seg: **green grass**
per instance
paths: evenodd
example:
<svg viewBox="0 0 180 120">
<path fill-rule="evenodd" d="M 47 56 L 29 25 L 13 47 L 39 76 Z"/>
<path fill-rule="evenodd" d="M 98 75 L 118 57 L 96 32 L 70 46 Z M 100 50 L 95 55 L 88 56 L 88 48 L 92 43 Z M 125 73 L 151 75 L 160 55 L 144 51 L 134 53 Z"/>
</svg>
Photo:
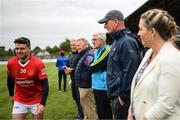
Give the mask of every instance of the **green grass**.
<svg viewBox="0 0 180 120">
<path fill-rule="evenodd" d="M 58 92 L 58 83 L 57 78 L 58 80 L 57 74 L 57 70 L 54 63 L 47 63 L 46 66 L 46 71 L 48 75 L 49 85 L 49 94 L 48 99 L 46 105 L 44 119 L 54 119 L 52 120 L 59 119 L 73 119 L 76 115 L 77 111 L 76 110 L 76 106 L 71 96 L 71 92 L 70 85 L 67 81 L 67 91 L 65 92 Z M 11 119 L 12 104 L 10 100 L 10 98 L 8 92 L 6 78 L 7 77 L 6 70 L 7 70 L 6 65 L 0 65 L 0 119 Z M 30 115 L 29 113 L 28 118 L 31 118 L 31 114 Z M 68 82 L 69 80 L 69 75 L 68 77 Z"/>
</svg>

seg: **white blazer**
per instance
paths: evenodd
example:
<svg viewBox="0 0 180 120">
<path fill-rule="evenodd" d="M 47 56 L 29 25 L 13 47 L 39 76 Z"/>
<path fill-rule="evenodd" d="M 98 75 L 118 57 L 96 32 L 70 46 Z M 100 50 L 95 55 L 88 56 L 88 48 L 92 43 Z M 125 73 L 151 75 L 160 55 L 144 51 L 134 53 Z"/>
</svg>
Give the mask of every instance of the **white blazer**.
<svg viewBox="0 0 180 120">
<path fill-rule="evenodd" d="M 180 120 L 180 51 L 175 48 L 170 42 L 166 42 L 162 47 L 160 51 L 156 57 L 148 66 L 140 78 L 136 86 L 135 85 L 135 80 L 137 73 L 142 66 L 145 62 L 151 55 L 153 51 L 150 49 L 148 50 L 139 67 L 134 77 L 131 88 L 131 104 L 133 100 L 133 103 L 136 120 L 142 120 L 143 116 L 144 116 L 149 120 Z"/>
</svg>

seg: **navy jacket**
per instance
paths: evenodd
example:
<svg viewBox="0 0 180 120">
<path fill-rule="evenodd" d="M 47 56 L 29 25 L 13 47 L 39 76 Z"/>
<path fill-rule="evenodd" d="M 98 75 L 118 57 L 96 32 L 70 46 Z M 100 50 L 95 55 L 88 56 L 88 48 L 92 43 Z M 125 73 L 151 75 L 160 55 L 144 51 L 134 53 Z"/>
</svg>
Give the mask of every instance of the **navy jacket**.
<svg viewBox="0 0 180 120">
<path fill-rule="evenodd" d="M 77 86 L 81 88 L 91 88 L 91 83 L 92 85 L 91 78 L 91 73 L 89 68 L 90 66 L 90 64 L 93 60 L 93 55 L 92 51 L 88 48 L 84 50 L 79 53 L 79 58 L 80 58 L 77 64 L 75 72 L 75 81 Z M 88 60 L 90 57 L 90 61 Z M 86 63 L 87 62 L 89 63 Z"/>
<path fill-rule="evenodd" d="M 69 62 L 68 67 L 72 68 L 73 69 L 71 73 L 70 74 L 71 80 L 73 81 L 70 81 L 74 83 L 75 81 L 75 77 L 74 76 L 76 67 L 79 59 L 79 55 L 78 52 L 72 52 L 72 55 L 69 56 Z"/>
<path fill-rule="evenodd" d="M 130 100 L 130 90 L 133 77 L 139 65 L 141 60 L 140 55 L 140 49 L 138 44 L 136 40 L 131 36 L 127 34 L 130 32 L 127 28 L 125 28 L 112 33 L 113 44 L 109 54 L 108 62 L 107 67 L 108 92 L 108 96 L 111 98 L 115 98 L 119 96 L 120 96 L 123 101 L 125 102 Z"/>
</svg>

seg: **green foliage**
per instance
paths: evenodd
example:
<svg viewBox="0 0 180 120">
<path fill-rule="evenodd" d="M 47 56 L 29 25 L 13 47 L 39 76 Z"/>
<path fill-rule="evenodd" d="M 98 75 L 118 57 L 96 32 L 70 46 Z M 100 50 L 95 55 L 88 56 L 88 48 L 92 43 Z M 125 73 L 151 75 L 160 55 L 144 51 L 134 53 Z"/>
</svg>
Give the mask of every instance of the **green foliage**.
<svg viewBox="0 0 180 120">
<path fill-rule="evenodd" d="M 54 46 L 53 49 L 54 52 L 59 51 L 59 48 L 56 46 Z"/>
<path fill-rule="evenodd" d="M 58 92 L 58 86 L 57 68 L 55 67 L 55 63 L 47 63 L 46 66 L 46 71 L 48 75 L 49 87 L 49 94 L 46 106 L 45 111 L 44 119 L 53 119 L 51 120 L 60 119 L 73 119 L 73 117 L 75 117 L 77 113 L 75 103 L 72 98 L 71 96 L 70 83 L 69 85 L 67 81 L 67 92 Z M 6 80 L 7 75 L 6 74 L 6 69 L 7 71 L 6 65 L 0 65 L 0 106 L 0 119 L 11 119 L 11 116 L 12 104 L 9 97 L 8 92 Z M 28 114 L 28 118 L 30 119 L 32 118 L 31 114 Z M 69 82 L 70 78 L 68 75 L 68 80 Z"/>
<path fill-rule="evenodd" d="M 12 56 L 13 54 L 13 50 L 12 49 L 8 49 L 7 51 L 3 49 L 1 50 L 0 51 L 0 56 Z"/>
<path fill-rule="evenodd" d="M 7 60 L 14 55 L 14 53 L 12 49 L 8 49 L 7 51 L 4 49 L 0 49 L 0 61 L 6 61 Z"/>
<path fill-rule="evenodd" d="M 70 52 L 70 40 L 66 38 L 66 40 L 60 44 L 60 50 L 65 50 L 66 52 Z"/>
<path fill-rule="evenodd" d="M 55 45 L 52 49 L 49 45 L 48 47 L 47 45 L 46 50 L 47 51 L 51 54 L 55 56 L 57 56 L 59 53 L 59 48 L 56 46 Z"/>
<path fill-rule="evenodd" d="M 12 49 L 8 49 L 7 54 L 9 56 L 13 56 L 14 55 L 14 51 Z"/>
<path fill-rule="evenodd" d="M 59 55 L 59 51 L 60 49 L 56 46 L 54 46 L 53 49 L 53 54 L 54 56 L 58 56 Z"/>
<path fill-rule="evenodd" d="M 47 46 L 45 50 L 52 54 L 53 52 L 51 47 L 49 46 Z"/>
<path fill-rule="evenodd" d="M 41 51 L 43 50 L 38 46 L 36 46 L 32 51 L 35 55 Z"/>
<path fill-rule="evenodd" d="M 63 50 L 62 49 L 66 51 L 66 54 L 69 54 L 71 52 L 70 47 L 70 41 L 67 37 L 64 42 L 63 41 L 58 48 L 58 46 L 54 46 L 52 49 L 50 46 L 47 46 L 45 49 L 45 51 L 48 51 L 51 55 L 56 56 L 60 55 L 59 54 L 59 50 Z M 10 57 L 14 55 L 14 53 L 12 49 L 10 49 L 6 51 L 4 47 L 3 49 L 0 50 L 0 60 L 6 60 L 10 58 Z M 38 46 L 36 46 L 32 51 L 32 53 L 36 54 L 35 55 L 41 51 L 44 51 Z"/>
</svg>

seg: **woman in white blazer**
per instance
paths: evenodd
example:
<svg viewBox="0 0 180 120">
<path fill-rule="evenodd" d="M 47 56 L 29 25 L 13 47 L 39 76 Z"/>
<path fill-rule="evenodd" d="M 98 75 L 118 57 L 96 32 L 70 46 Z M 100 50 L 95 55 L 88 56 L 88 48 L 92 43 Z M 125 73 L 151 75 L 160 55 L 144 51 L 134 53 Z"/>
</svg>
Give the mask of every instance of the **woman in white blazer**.
<svg viewBox="0 0 180 120">
<path fill-rule="evenodd" d="M 176 34 L 177 28 L 176 24 L 173 18 L 165 11 L 157 9 L 152 9 L 142 14 L 140 19 L 139 26 L 139 31 L 138 33 L 142 41 L 143 45 L 150 48 L 147 52 L 140 65 L 133 79 L 131 90 L 131 104 L 129 109 L 128 120 L 180 120 L 180 52 L 173 46 L 171 41 Z"/>
</svg>

